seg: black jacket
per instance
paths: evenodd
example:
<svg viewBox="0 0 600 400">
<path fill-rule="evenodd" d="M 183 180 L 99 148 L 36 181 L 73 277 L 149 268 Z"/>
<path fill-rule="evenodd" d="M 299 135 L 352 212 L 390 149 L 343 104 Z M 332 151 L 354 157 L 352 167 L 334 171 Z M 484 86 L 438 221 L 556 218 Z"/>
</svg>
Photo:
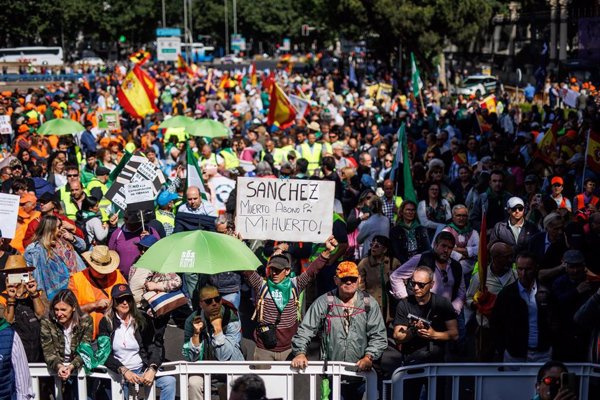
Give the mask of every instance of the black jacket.
<svg viewBox="0 0 600 400">
<path fill-rule="evenodd" d="M 140 348 L 139 354 L 143 362 L 145 369 L 154 363 L 157 367 L 161 365 L 164 351 L 163 330 L 156 330 L 154 326 L 153 321 L 150 317 L 143 313 L 146 322 L 143 331 L 136 327 L 135 336 Z M 98 336 L 108 336 L 111 341 L 111 351 L 105 364 L 106 367 L 115 372 L 123 365 L 114 355 L 112 348 L 112 343 L 114 339 L 114 332 L 120 326 L 121 322 L 115 315 L 112 320 L 112 328 L 107 319 L 103 318 L 100 323 Z"/>
<path fill-rule="evenodd" d="M 526 357 L 528 350 L 547 351 L 551 345 L 551 340 L 555 329 L 553 315 L 554 305 L 548 289 L 538 283 L 536 296 L 538 324 L 538 345 L 536 349 L 529 349 L 528 344 L 529 327 L 528 320 L 528 308 L 526 302 L 520 297 L 518 280 L 506 287 L 499 293 L 492 311 L 490 322 L 491 329 L 497 349 L 502 355 L 505 349 L 512 357 Z"/>
<path fill-rule="evenodd" d="M 521 229 L 517 242 L 515 242 L 514 236 L 509 224 L 509 219 L 496 224 L 493 229 L 490 238 L 490 244 L 497 242 L 502 242 L 514 247 L 516 252 L 526 249 L 532 236 L 539 232 L 539 231 L 535 224 L 529 221 L 525 221 Z"/>
<path fill-rule="evenodd" d="M 413 255 L 420 254 L 431 249 L 430 245 L 430 241 L 426 227 L 420 225 L 415 228 L 415 237 L 417 244 L 417 250 L 409 253 L 408 246 L 408 235 L 407 231 L 403 226 L 396 224 L 390 229 L 390 242 L 394 257 L 398 259 L 402 263 L 408 261 Z"/>
</svg>

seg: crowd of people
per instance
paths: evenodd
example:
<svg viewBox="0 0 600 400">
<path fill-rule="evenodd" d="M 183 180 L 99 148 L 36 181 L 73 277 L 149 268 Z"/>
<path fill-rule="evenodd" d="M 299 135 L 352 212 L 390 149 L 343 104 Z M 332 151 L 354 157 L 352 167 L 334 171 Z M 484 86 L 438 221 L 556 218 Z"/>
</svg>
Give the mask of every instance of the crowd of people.
<svg viewBox="0 0 600 400">
<path fill-rule="evenodd" d="M 123 393 L 156 383 L 161 399 L 175 399 L 176 380 L 171 375 L 155 376 L 164 361 L 166 327 L 173 323 L 185 331 L 181 357 L 187 361 L 290 361 L 293 368 L 305 368 L 310 362 L 309 345 L 317 336 L 320 341 L 320 360 L 353 362 L 359 371 L 376 370 L 380 378 L 390 377 L 396 367 L 423 363 L 454 362 L 599 362 L 600 270 L 594 255 L 600 239 L 599 179 L 585 145 L 591 133 L 600 133 L 597 99 L 582 91 L 575 110 L 534 102 L 525 107 L 512 101 L 509 93 L 497 92 L 493 111 L 479 98 L 450 95 L 448 89 L 430 82 L 416 99 L 409 80 L 387 74 L 381 79 L 393 87 L 392 95 L 376 93 L 338 71 L 308 70 L 301 73 L 279 71 L 273 76 L 286 93 L 303 96 L 311 105 L 291 126 L 267 125 L 270 93 L 246 71 L 228 73 L 199 67 L 192 74 L 164 64 L 143 65 L 157 84 L 159 112 L 136 119 L 123 112 L 116 94 L 127 70 L 120 66 L 92 78 L 0 93 L 0 116 L 7 116 L 13 133 L 2 135 L 1 192 L 20 196 L 15 237 L 0 239 L 0 266 L 5 277 L 0 284 L 0 376 L 6 376 L 18 399 L 34 397 L 26 363 L 44 362 L 62 383 L 63 398 L 77 398 L 75 372 L 103 365 L 123 382 Z M 235 190 L 218 204 L 214 187 L 205 201 L 201 188 L 186 183 L 186 148 L 191 149 L 206 183 L 211 177 L 327 180 L 336 183 L 332 236 L 324 243 L 244 240 L 265 266 L 253 272 L 226 272 L 215 275 L 159 273 L 132 266 L 155 242 L 175 233 L 201 229 L 235 236 Z M 143 156 L 167 176 L 151 211 L 122 210 L 105 197 L 126 152 Z M 207 140 L 158 126 L 166 119 L 179 115 L 219 120 L 231 130 L 229 138 Z M 59 117 L 79 121 L 86 129 L 71 136 L 38 135 L 40 124 Z M 404 124 L 414 193 L 406 192 L 406 175 L 395 172 L 400 152 L 397 131 Z M 148 298 L 157 293 L 181 294 L 182 301 L 166 312 L 149 304 Z M 343 399 L 363 398 L 364 381 L 350 379 L 342 384 Z M 549 400 L 546 389 L 560 378 L 545 375 L 562 364 L 551 364 L 538 378 L 538 397 Z M 193 399 L 204 399 L 204 376 L 191 376 L 188 395 Z M 98 122 L 105 110 L 119 111 L 119 127 L 110 131 Z M 401 355 L 391 368 L 381 361 L 385 351 Z M 242 337 L 252 338 L 256 347 L 252 354 L 241 345 Z M 96 397 L 108 392 L 101 381 L 91 385 Z M 406 389 L 414 399 L 426 389 L 418 385 Z M 560 399 L 575 399 L 574 394 L 563 390 Z"/>
</svg>

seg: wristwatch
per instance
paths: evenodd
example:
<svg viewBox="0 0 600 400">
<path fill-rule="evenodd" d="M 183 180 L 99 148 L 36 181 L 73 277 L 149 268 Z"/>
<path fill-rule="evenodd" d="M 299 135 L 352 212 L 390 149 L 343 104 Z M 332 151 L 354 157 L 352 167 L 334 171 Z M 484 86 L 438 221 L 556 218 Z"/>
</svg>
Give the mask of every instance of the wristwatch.
<svg viewBox="0 0 600 400">
<path fill-rule="evenodd" d="M 155 364 L 150 364 L 149 367 L 150 368 L 154 370 L 154 372 L 157 372 L 158 370 L 158 366 Z"/>
</svg>

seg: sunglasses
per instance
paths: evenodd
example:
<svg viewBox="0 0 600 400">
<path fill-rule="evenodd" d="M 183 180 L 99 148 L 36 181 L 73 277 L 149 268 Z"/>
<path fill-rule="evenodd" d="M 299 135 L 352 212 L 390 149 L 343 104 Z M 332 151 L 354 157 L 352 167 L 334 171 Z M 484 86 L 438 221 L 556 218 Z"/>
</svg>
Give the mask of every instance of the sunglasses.
<svg viewBox="0 0 600 400">
<path fill-rule="evenodd" d="M 286 270 L 285 269 L 281 269 L 273 267 L 269 267 L 271 273 L 277 274 L 281 274 L 281 273 Z"/>
<path fill-rule="evenodd" d="M 551 186 L 555 187 L 561 187 L 564 185 L 557 183 L 556 183 Z"/>
<path fill-rule="evenodd" d="M 442 280 L 444 284 L 447 284 L 448 282 L 448 272 L 446 270 L 440 269 L 439 269 L 442 275 Z"/>
<path fill-rule="evenodd" d="M 431 281 L 427 282 L 416 282 L 412 280 L 408 280 L 408 282 L 407 283 L 409 287 L 414 288 L 415 286 L 419 288 L 419 289 L 423 289 L 423 288 L 431 283 Z"/>
<path fill-rule="evenodd" d="M 118 304 L 120 304 L 124 302 L 129 302 L 132 297 L 133 296 L 126 295 L 124 296 L 122 296 L 115 299 L 115 303 Z"/>
<path fill-rule="evenodd" d="M 206 305 L 210 305 L 214 303 L 219 303 L 221 300 L 221 296 L 217 296 L 215 297 L 202 300 Z"/>
<path fill-rule="evenodd" d="M 353 284 L 357 282 L 358 281 L 358 277 L 345 277 L 340 279 L 343 284 Z"/>
<path fill-rule="evenodd" d="M 540 383 L 543 383 L 549 386 L 556 385 L 560 385 L 561 382 L 560 377 L 554 377 L 548 376 L 541 379 Z"/>
<path fill-rule="evenodd" d="M 70 177 L 79 177 L 79 175 L 77 174 L 68 174 L 65 176 Z"/>
<path fill-rule="evenodd" d="M 518 211 L 520 212 L 524 210 L 524 206 L 519 205 L 517 206 L 516 206 L 512 208 L 511 209 L 512 212 Z"/>
</svg>

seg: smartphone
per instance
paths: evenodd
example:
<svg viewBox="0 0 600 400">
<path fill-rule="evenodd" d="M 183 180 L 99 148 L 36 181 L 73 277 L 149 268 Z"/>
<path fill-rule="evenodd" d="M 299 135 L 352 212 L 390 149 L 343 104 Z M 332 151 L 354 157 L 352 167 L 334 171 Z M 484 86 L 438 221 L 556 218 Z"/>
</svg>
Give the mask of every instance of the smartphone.
<svg viewBox="0 0 600 400">
<path fill-rule="evenodd" d="M 534 196 L 534 201 L 539 204 L 541 203 L 542 199 L 542 194 L 539 194 L 539 193 Z"/>
<path fill-rule="evenodd" d="M 29 282 L 29 273 L 23 273 L 19 274 L 8 274 L 8 284 L 12 285 L 16 284 L 27 283 Z"/>
<path fill-rule="evenodd" d="M 565 389 L 569 390 L 573 394 L 577 395 L 579 394 L 578 385 L 578 381 L 577 377 L 575 373 L 570 373 L 564 372 L 562 373 L 561 374 L 561 389 Z"/>
</svg>

